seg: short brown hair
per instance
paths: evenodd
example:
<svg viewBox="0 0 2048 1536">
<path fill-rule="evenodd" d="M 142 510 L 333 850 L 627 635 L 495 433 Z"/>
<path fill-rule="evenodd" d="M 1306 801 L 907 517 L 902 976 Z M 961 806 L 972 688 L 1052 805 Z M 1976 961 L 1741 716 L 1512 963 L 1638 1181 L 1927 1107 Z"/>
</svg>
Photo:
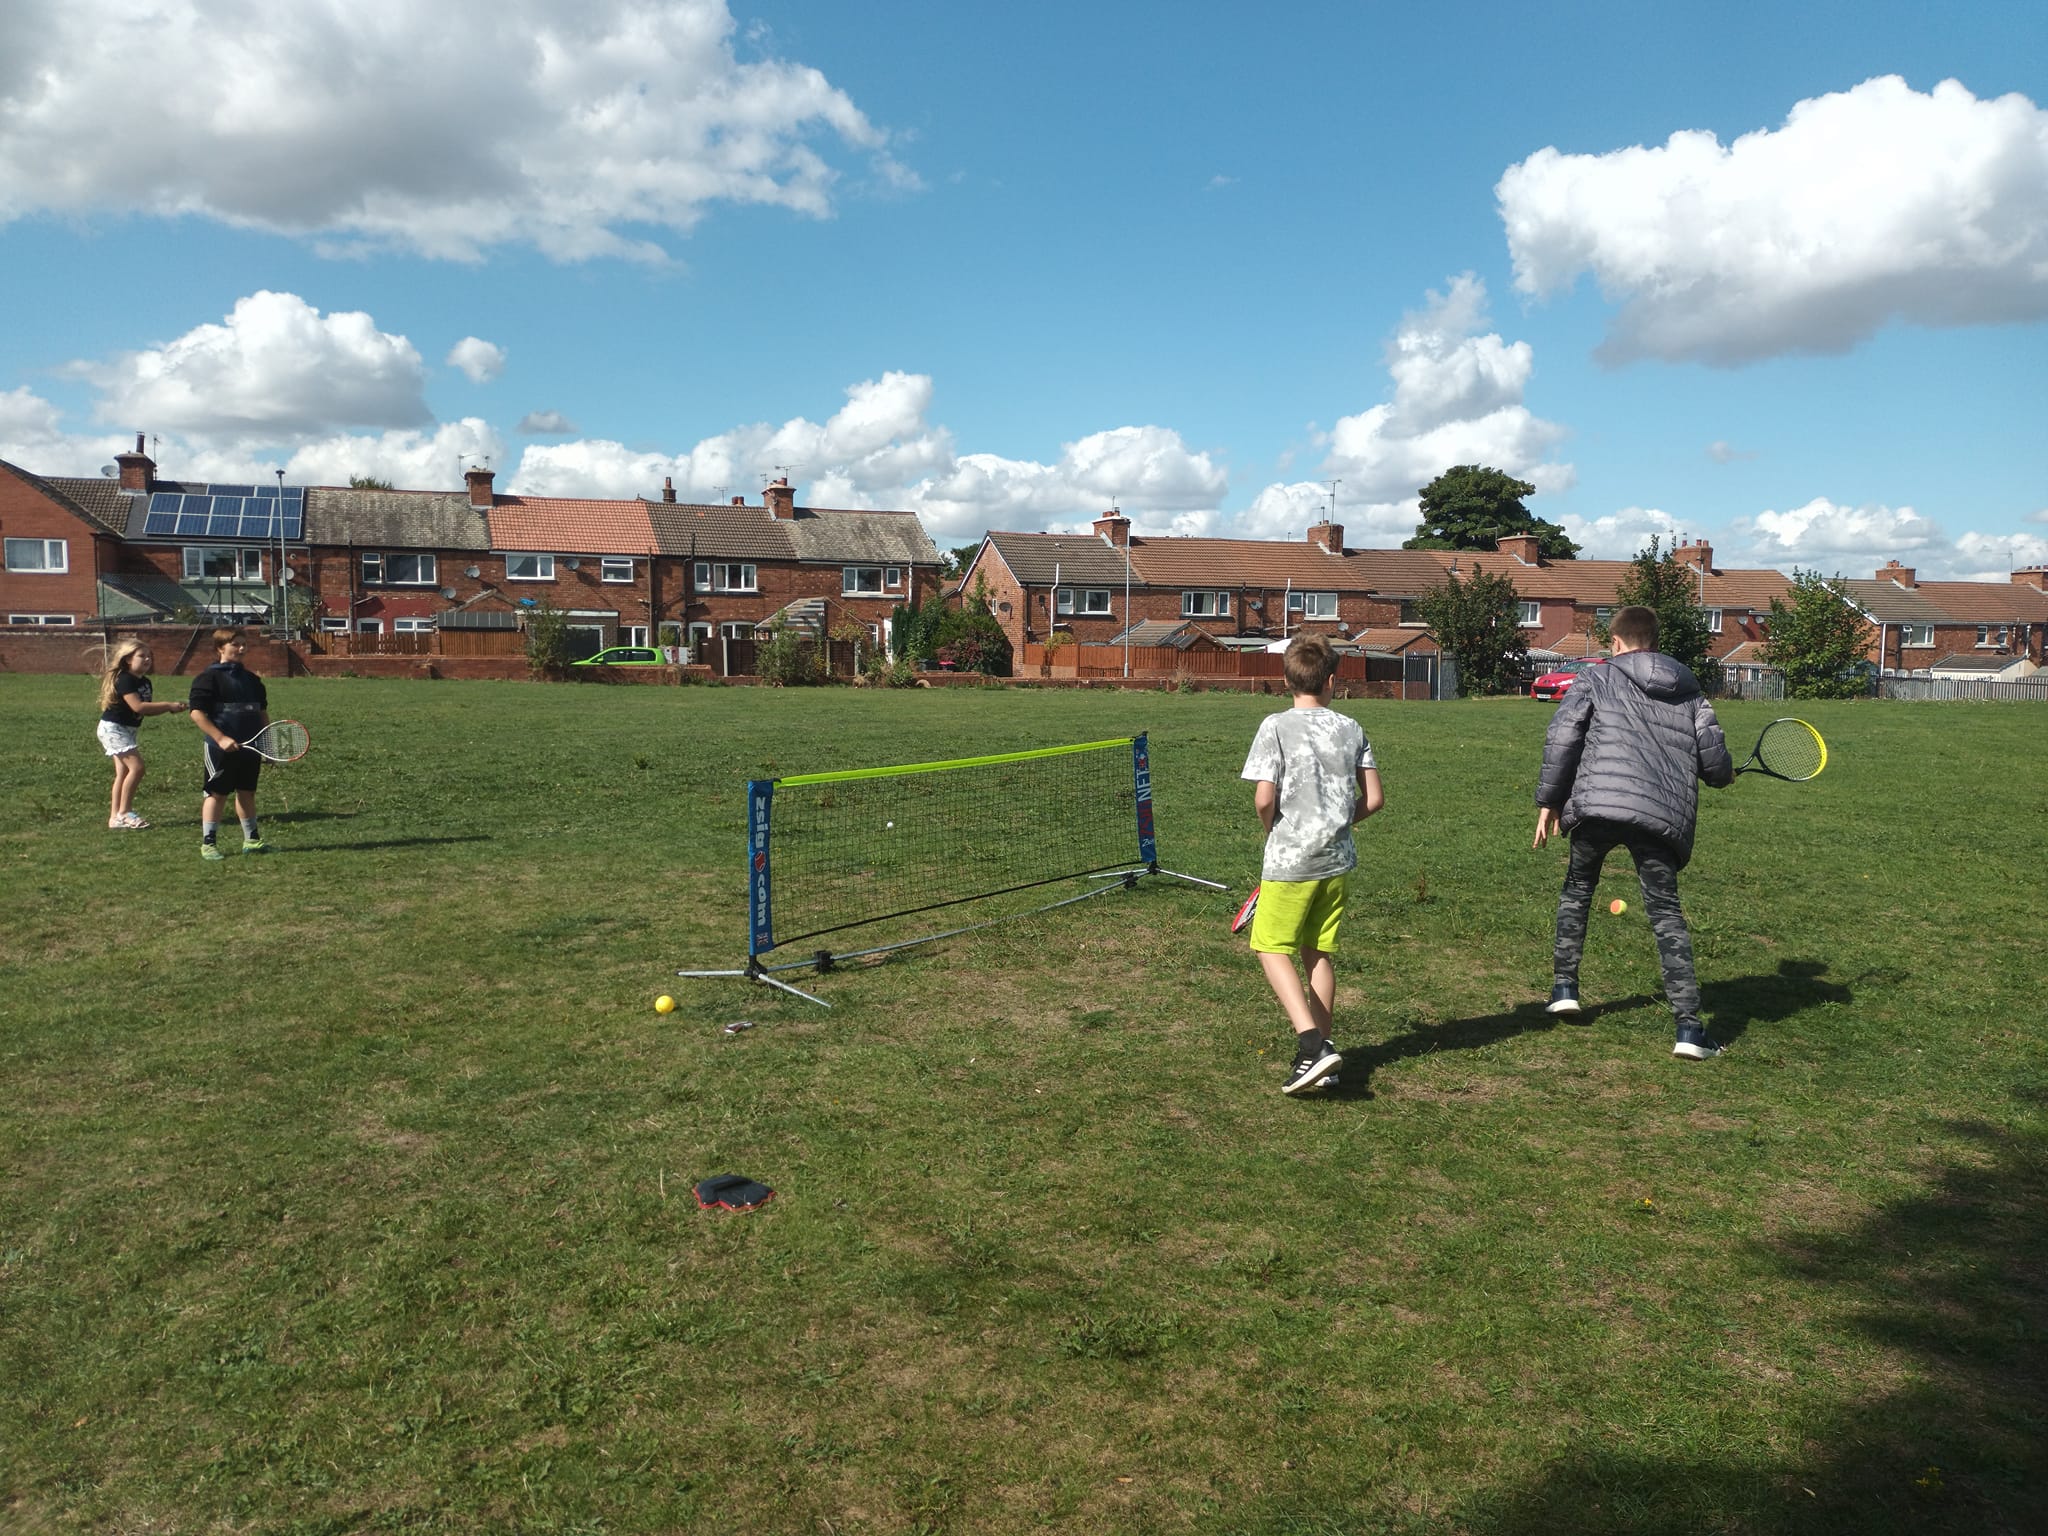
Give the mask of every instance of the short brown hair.
<svg viewBox="0 0 2048 1536">
<path fill-rule="evenodd" d="M 1615 615 L 1609 627 L 1611 634 L 1637 649 L 1656 649 L 1660 633 L 1660 621 L 1656 611 L 1646 606 L 1630 605 L 1621 608 Z"/>
<path fill-rule="evenodd" d="M 244 642 L 244 633 L 240 628 L 230 627 L 220 627 L 213 632 L 212 642 L 216 649 L 233 642 Z"/>
<path fill-rule="evenodd" d="M 1297 635 L 1289 644 L 1283 656 L 1283 675 L 1293 693 L 1300 694 L 1321 694 L 1336 671 L 1339 659 L 1330 641 L 1321 634 L 1303 633 Z"/>
</svg>

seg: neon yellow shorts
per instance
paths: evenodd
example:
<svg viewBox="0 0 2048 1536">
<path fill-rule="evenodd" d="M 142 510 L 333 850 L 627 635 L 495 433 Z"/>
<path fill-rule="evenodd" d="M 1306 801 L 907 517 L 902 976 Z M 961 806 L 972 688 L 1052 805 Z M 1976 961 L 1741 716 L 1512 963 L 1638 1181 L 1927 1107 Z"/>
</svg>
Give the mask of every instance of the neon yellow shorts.
<svg viewBox="0 0 2048 1536">
<path fill-rule="evenodd" d="M 1348 876 L 1339 876 L 1310 881 L 1290 882 L 1263 881 L 1251 929 L 1250 948 L 1255 952 L 1297 955 L 1308 949 L 1334 954 L 1339 925 L 1344 911 Z"/>
</svg>

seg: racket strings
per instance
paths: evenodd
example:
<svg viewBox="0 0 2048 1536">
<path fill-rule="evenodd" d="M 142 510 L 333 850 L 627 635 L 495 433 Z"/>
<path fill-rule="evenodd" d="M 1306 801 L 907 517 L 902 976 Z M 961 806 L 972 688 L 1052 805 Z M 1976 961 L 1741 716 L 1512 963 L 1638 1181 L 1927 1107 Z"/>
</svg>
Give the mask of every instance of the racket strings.
<svg viewBox="0 0 2048 1536">
<path fill-rule="evenodd" d="M 1798 720 L 1780 720 L 1768 725 L 1761 735 L 1756 748 L 1757 759 L 1767 771 L 1788 779 L 1803 780 L 1816 776 L 1825 764 L 1825 748 L 1819 735 L 1810 725 Z"/>
</svg>

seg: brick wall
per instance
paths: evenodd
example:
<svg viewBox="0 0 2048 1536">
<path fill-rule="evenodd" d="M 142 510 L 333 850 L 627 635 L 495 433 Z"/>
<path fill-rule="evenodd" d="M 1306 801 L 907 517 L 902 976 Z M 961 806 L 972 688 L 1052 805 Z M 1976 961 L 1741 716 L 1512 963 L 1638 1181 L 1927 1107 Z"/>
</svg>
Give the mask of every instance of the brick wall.
<svg viewBox="0 0 2048 1536">
<path fill-rule="evenodd" d="M 42 491 L 7 468 L 0 468 L 0 536 L 9 539 L 60 540 L 64 542 L 67 569 L 59 573 L 40 571 L 9 571 L 0 560 L 0 624 L 6 624 L 11 614 L 66 615 L 82 625 L 98 614 L 97 579 L 102 541 L 111 547 L 116 541 L 93 524 L 48 498 Z"/>
</svg>

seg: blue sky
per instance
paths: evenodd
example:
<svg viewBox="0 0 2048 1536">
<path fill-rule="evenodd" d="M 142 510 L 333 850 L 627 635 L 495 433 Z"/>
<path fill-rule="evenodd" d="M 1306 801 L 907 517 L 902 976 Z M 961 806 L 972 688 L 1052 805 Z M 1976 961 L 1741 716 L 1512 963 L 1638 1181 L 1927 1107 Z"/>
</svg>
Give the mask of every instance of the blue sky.
<svg viewBox="0 0 2048 1536">
<path fill-rule="evenodd" d="M 46 473 L 91 473 L 142 430 L 170 475 L 332 483 L 367 472 L 409 487 L 452 487 L 462 464 L 487 456 L 503 489 L 555 495 L 749 497 L 785 469 L 808 504 L 912 508 L 941 543 L 1084 524 L 1114 502 L 1145 532 L 1296 538 L 1334 506 L 1352 544 L 1394 545 L 1413 528 L 1415 490 L 1451 463 L 1488 462 L 1536 483 L 1532 506 L 1603 556 L 1627 556 L 1651 534 L 1710 537 L 1720 562 L 1864 574 L 1895 557 L 1931 575 L 1991 576 L 2048 559 L 2048 16 L 2038 3 L 1662 6 L 1062 4 L 1007 8 L 882 0 L 859 7 L 685 0 L 313 0 L 249 15 L 218 0 L 11 0 L 0 20 L 0 457 Z"/>
</svg>

